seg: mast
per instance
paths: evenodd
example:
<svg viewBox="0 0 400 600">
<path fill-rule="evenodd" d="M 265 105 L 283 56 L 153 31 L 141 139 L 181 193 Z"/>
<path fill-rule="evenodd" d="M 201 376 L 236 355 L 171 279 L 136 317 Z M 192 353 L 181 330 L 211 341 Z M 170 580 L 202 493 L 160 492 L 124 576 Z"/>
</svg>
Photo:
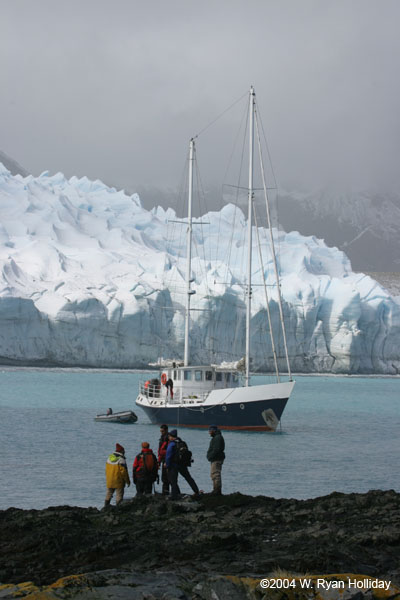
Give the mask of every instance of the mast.
<svg viewBox="0 0 400 600">
<path fill-rule="evenodd" d="M 251 296 L 252 292 L 251 287 L 252 255 L 252 225 L 253 191 L 253 167 L 254 145 L 254 114 L 255 94 L 253 86 L 251 85 L 249 99 L 249 161 L 248 206 L 248 232 L 247 241 L 248 245 L 247 268 L 247 293 L 246 316 L 246 343 L 245 366 L 245 385 L 249 387 L 250 379 L 250 332 L 251 310 Z"/>
<path fill-rule="evenodd" d="M 188 201 L 188 217 L 187 240 L 186 269 L 186 286 L 187 292 L 185 316 L 185 326 L 184 349 L 184 366 L 188 366 L 189 362 L 189 338 L 190 316 L 190 297 L 195 293 L 191 289 L 191 284 L 193 280 L 191 278 L 191 264 L 192 242 L 192 207 L 193 185 L 193 168 L 195 145 L 193 137 L 190 141 L 189 154 L 189 178 Z"/>
</svg>

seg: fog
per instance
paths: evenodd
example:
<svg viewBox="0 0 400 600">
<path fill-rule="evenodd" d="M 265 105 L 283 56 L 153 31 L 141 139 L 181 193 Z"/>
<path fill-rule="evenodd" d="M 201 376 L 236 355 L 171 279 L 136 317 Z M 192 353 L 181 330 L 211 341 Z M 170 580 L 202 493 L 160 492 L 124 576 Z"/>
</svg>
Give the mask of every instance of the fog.
<svg viewBox="0 0 400 600">
<path fill-rule="evenodd" d="M 1 2 L 0 37 L 0 65 L 3 83 L 0 98 L 0 148 L 35 175 L 45 170 L 88 176 L 131 191 L 150 187 L 164 193 L 180 184 L 189 140 L 244 95 L 243 99 L 196 140 L 203 181 L 210 186 L 217 186 L 228 160 L 243 113 L 246 91 L 254 84 L 279 186 L 289 189 L 311 190 L 320 186 L 397 191 L 400 181 L 399 81 L 400 41 L 398 30 L 400 3 L 396 0 L 272 0 L 182 2 L 178 1 L 93 0 L 56 2 L 48 0 Z"/>
</svg>

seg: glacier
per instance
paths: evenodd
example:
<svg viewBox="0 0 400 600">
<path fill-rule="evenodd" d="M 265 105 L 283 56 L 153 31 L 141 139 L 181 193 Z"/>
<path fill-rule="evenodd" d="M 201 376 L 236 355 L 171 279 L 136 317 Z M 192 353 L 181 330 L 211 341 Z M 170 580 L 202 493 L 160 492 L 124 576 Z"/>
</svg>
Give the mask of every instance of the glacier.
<svg viewBox="0 0 400 600">
<path fill-rule="evenodd" d="M 86 177 L 66 179 L 63 174 L 32 176 L 12 175 L 0 162 L 0 364 L 111 368 L 145 368 L 160 357 L 182 357 L 184 332 L 186 226 L 171 208 L 144 209 L 137 194 L 129 195 Z M 314 237 L 274 229 L 291 364 L 294 372 L 396 374 L 400 373 L 400 304 L 377 282 L 362 273 L 354 273 L 346 254 Z M 191 361 L 196 364 L 238 359 L 244 354 L 245 291 L 244 252 L 247 222 L 240 209 L 229 203 L 222 210 L 209 212 L 194 221 L 193 291 L 191 321 Z M 265 274 L 274 329 L 278 324 L 277 289 L 273 282 L 273 265 L 267 254 L 268 240 L 265 229 L 259 227 L 264 264 L 255 258 L 252 293 L 252 371 L 273 371 L 271 344 L 267 335 L 266 303 L 261 274 Z M 282 333 L 276 337 L 279 361 L 283 365 Z"/>
</svg>

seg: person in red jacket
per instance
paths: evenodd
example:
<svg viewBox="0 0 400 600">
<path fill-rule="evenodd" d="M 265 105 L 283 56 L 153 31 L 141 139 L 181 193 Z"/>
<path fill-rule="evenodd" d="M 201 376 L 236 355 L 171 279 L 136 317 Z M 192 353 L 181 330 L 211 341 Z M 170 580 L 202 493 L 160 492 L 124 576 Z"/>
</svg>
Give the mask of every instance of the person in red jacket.
<svg viewBox="0 0 400 600">
<path fill-rule="evenodd" d="M 161 470 L 162 492 L 163 495 L 169 495 L 170 491 L 170 486 L 167 469 L 165 461 L 166 457 L 168 442 L 169 444 L 168 431 L 168 427 L 165 423 L 160 426 L 160 432 L 161 436 L 159 440 L 158 455 L 158 463 Z"/>
<path fill-rule="evenodd" d="M 153 484 L 156 480 L 158 475 L 158 465 L 157 458 L 149 446 L 149 442 L 143 442 L 141 452 L 137 455 L 133 464 L 133 480 L 136 485 L 137 495 L 150 494 L 152 493 Z"/>
</svg>

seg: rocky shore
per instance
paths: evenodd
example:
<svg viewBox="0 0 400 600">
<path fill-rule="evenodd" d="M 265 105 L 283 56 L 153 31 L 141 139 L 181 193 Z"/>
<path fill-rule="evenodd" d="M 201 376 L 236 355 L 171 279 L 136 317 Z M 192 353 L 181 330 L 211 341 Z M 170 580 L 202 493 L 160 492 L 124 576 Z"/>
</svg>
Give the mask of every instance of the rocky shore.
<svg viewBox="0 0 400 600">
<path fill-rule="evenodd" d="M 338 580 L 352 574 L 391 582 L 386 598 L 397 596 L 400 582 L 400 494 L 390 490 L 347 495 L 339 493 L 305 501 L 246 496 L 238 493 L 220 497 L 203 495 L 199 501 L 188 498 L 178 502 L 171 502 L 159 496 L 137 498 L 106 510 L 61 506 L 40 510 L 23 510 L 12 508 L 0 512 L 0 598 L 22 597 L 31 598 L 150 598 L 224 599 L 275 597 L 328 597 L 323 590 L 263 590 L 259 584 L 262 577 L 296 578 L 324 574 Z M 373 590 L 361 588 L 347 591 L 341 598 L 374 594 Z"/>
</svg>

